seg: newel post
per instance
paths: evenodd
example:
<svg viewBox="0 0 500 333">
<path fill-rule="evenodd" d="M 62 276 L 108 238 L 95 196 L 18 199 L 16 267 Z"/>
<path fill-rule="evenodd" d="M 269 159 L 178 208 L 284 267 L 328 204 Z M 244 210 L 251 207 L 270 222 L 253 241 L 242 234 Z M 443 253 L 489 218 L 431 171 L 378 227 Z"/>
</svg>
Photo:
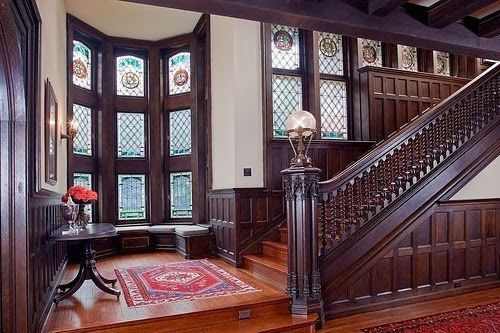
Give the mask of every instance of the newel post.
<svg viewBox="0 0 500 333">
<path fill-rule="evenodd" d="M 318 261 L 318 236 L 317 207 L 318 185 L 320 169 L 308 166 L 303 167 L 292 167 L 282 171 L 283 180 L 287 210 L 288 242 L 288 263 L 287 292 L 291 298 L 290 305 L 292 314 L 304 315 L 315 312 L 319 314 L 323 322 L 323 307 L 321 295 L 320 275 Z"/>
</svg>

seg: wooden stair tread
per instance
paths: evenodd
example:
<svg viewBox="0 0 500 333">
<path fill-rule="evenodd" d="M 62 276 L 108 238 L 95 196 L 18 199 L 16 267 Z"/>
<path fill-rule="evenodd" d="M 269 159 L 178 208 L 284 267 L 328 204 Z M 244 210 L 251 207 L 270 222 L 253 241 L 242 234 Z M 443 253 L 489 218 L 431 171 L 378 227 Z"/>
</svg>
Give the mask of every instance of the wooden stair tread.
<svg viewBox="0 0 500 333">
<path fill-rule="evenodd" d="M 245 260 L 248 260 L 261 265 L 286 274 L 288 270 L 287 263 L 286 261 L 278 258 L 272 257 L 267 256 L 259 254 L 250 254 L 244 256 Z"/>
<path fill-rule="evenodd" d="M 272 247 L 282 251 L 287 251 L 288 247 L 287 244 L 282 243 L 273 241 L 261 241 L 262 245 L 264 245 Z"/>
<path fill-rule="evenodd" d="M 261 332 L 274 333 L 292 331 L 297 332 L 296 329 L 304 328 L 304 332 L 314 332 L 314 324 L 318 317 L 316 313 L 305 316 L 297 316 L 286 314 L 269 317 L 244 319 L 233 322 L 197 328 L 182 330 L 180 332 L 188 333 L 209 332 L 225 333 L 240 332 L 250 332 L 254 333 Z"/>
</svg>

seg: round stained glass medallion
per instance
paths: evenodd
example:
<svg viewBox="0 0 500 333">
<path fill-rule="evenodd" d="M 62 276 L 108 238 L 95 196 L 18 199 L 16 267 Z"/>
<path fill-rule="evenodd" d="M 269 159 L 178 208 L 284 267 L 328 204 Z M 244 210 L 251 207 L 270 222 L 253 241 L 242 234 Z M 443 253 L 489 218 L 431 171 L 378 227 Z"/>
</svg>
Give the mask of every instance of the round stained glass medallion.
<svg viewBox="0 0 500 333">
<path fill-rule="evenodd" d="M 337 53 L 338 49 L 337 45 L 333 39 L 328 37 L 326 37 L 320 40 L 320 51 L 324 56 L 328 57 L 332 57 Z"/>
<path fill-rule="evenodd" d="M 287 31 L 283 30 L 279 30 L 274 34 L 273 41 L 276 48 L 282 51 L 290 51 L 293 45 L 293 39 L 291 35 Z"/>
<path fill-rule="evenodd" d="M 87 68 L 85 64 L 82 60 L 78 59 L 77 59 L 73 61 L 73 74 L 79 78 L 80 79 L 84 79 L 87 77 L 88 73 Z"/>
<path fill-rule="evenodd" d="M 127 73 L 123 74 L 121 80 L 122 84 L 125 88 L 132 89 L 136 88 L 139 84 L 139 80 L 140 82 L 138 75 L 132 72 L 125 72 Z"/>
<path fill-rule="evenodd" d="M 402 53 L 402 65 L 403 69 L 412 69 L 414 64 L 414 57 L 413 53 L 407 50 L 403 50 Z"/>
<path fill-rule="evenodd" d="M 373 46 L 369 45 L 364 45 L 362 49 L 362 53 L 364 61 L 371 64 L 371 63 L 375 63 L 377 59 L 377 52 L 375 48 Z"/>
<path fill-rule="evenodd" d="M 189 78 L 189 73 L 184 69 L 178 69 L 174 74 L 173 81 L 176 86 L 182 86 L 188 82 Z"/>
</svg>

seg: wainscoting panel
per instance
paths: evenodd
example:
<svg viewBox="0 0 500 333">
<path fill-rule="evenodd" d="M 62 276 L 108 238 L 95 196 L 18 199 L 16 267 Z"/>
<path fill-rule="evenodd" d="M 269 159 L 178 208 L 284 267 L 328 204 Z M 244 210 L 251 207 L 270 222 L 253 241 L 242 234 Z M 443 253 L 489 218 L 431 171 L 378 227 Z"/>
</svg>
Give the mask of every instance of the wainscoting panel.
<svg viewBox="0 0 500 333">
<path fill-rule="evenodd" d="M 273 191 L 262 188 L 236 188 L 232 189 L 212 190 L 210 196 L 210 223 L 215 236 L 216 241 L 215 250 L 216 254 L 236 265 L 240 265 L 240 259 L 243 254 L 255 250 L 255 246 L 259 247 L 259 241 L 278 227 L 280 223 L 284 222 L 286 218 L 284 208 L 284 195 L 282 191 Z"/>
<path fill-rule="evenodd" d="M 396 247 L 388 250 L 384 257 L 371 265 L 365 274 L 349 287 L 346 293 L 327 307 L 327 312 L 332 316 L 356 312 L 371 307 L 375 308 L 388 305 L 393 302 L 404 302 L 414 297 L 430 298 L 440 293 L 462 292 L 468 289 L 482 288 L 494 285 L 499 285 L 500 271 L 500 199 L 476 201 L 451 201 L 442 203 L 435 206 L 431 215 L 424 219 L 416 222 L 416 229 L 412 232 Z"/>
<path fill-rule="evenodd" d="M 29 199 L 28 235 L 29 241 L 29 275 L 28 288 L 29 296 L 28 312 L 30 320 L 30 326 L 33 332 L 40 331 L 52 303 L 52 297 L 66 262 L 66 245 L 63 243 L 58 243 L 48 240 L 50 234 L 64 224 L 60 212 L 61 196 L 51 192 L 43 191 L 44 195 Z"/>
<path fill-rule="evenodd" d="M 470 81 L 468 79 L 418 72 L 412 72 L 380 67 L 364 67 L 359 70 L 360 74 L 361 89 L 362 139 L 379 142 L 389 137 L 428 109 L 445 99 Z"/>
</svg>

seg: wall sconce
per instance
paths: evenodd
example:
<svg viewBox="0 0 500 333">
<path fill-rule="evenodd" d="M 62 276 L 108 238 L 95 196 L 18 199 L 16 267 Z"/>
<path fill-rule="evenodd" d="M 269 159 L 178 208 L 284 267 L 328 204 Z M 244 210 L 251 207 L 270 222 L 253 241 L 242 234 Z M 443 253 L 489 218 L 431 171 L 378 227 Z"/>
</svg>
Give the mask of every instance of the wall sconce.
<svg viewBox="0 0 500 333">
<path fill-rule="evenodd" d="M 78 124 L 76 121 L 72 120 L 68 122 L 66 130 L 66 134 L 61 133 L 61 139 L 65 139 L 72 140 L 74 139 L 78 132 Z"/>
<path fill-rule="evenodd" d="M 312 165 L 311 158 L 307 156 L 307 153 L 313 137 L 316 132 L 316 120 L 310 112 L 302 110 L 291 113 L 285 122 L 286 132 L 295 155 L 291 160 L 291 167 L 308 167 Z M 297 147 L 296 149 L 291 139 L 297 140 Z M 305 142 L 309 138 L 306 148 L 305 146 Z"/>
</svg>

